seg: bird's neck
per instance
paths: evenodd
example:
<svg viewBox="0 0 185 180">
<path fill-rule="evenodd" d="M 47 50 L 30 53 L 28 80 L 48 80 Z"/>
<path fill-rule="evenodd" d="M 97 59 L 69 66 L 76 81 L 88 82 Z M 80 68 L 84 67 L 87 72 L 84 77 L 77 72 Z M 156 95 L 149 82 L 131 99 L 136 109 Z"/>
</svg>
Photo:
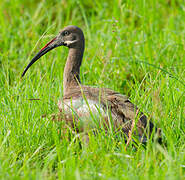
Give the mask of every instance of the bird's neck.
<svg viewBox="0 0 185 180">
<path fill-rule="evenodd" d="M 80 82 L 80 68 L 83 56 L 84 48 L 84 46 L 76 48 L 70 48 L 66 64 L 64 69 L 63 80 L 63 88 L 64 96 L 66 95 L 71 87 L 78 86 Z"/>
</svg>

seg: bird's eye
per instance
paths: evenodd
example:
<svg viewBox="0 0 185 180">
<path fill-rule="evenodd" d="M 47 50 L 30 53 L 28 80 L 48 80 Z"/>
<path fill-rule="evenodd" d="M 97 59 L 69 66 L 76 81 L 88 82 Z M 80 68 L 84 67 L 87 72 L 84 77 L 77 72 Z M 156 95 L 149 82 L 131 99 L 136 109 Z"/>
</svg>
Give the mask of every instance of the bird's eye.
<svg viewBox="0 0 185 180">
<path fill-rule="evenodd" d="M 68 31 L 64 31 L 63 34 L 63 36 L 69 35 L 69 32 Z"/>
</svg>

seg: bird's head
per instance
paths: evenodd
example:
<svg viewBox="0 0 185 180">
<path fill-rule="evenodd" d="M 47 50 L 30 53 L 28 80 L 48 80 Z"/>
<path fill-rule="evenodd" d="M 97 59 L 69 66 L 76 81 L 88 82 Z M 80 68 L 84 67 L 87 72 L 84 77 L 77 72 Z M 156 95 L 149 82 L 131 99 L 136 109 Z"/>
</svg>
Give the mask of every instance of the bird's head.
<svg viewBox="0 0 185 180">
<path fill-rule="evenodd" d="M 22 72 L 22 77 L 24 76 L 27 71 L 31 66 L 34 62 L 35 62 L 41 57 L 48 52 L 53 49 L 60 46 L 65 46 L 69 48 L 84 48 L 84 37 L 83 33 L 81 29 L 75 26 L 68 26 L 66 27 L 60 31 L 58 35 L 44 46 L 35 56 L 28 65 L 25 69 L 23 73 Z"/>
</svg>

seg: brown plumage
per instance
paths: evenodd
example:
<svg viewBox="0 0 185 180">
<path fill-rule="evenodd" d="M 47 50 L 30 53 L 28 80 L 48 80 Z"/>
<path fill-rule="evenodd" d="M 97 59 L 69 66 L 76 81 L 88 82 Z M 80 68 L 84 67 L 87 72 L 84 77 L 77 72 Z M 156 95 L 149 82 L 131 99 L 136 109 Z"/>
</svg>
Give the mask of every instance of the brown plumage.
<svg viewBox="0 0 185 180">
<path fill-rule="evenodd" d="M 83 56 L 85 44 L 85 41 L 83 33 L 81 29 L 75 26 L 67 26 L 58 35 L 39 51 L 39 52 L 32 60 L 28 66 L 27 66 L 22 75 L 23 76 L 31 65 L 42 56 L 51 50 L 59 46 L 65 46 L 69 48 L 69 52 L 66 64 L 64 69 L 63 84 L 64 97 L 58 104 L 60 112 L 60 119 L 65 121 L 69 125 L 76 128 L 78 132 L 85 131 L 94 128 L 103 128 L 107 130 L 108 128 L 112 128 L 115 132 L 119 131 L 123 133 L 127 138 L 131 134 L 135 134 L 141 142 L 146 142 L 148 135 L 150 136 L 154 128 L 153 123 L 149 121 L 143 113 L 139 111 L 139 109 L 130 102 L 126 96 L 120 94 L 109 89 L 103 88 L 98 88 L 81 85 L 80 78 L 80 68 Z M 134 129 L 134 133 L 130 132 Z M 133 127 L 136 125 L 136 128 Z"/>
</svg>

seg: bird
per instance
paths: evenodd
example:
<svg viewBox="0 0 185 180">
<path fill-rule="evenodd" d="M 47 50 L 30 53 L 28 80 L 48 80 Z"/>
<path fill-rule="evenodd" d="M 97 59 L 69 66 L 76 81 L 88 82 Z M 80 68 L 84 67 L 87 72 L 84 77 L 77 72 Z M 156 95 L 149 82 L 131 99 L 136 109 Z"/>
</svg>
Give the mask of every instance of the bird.
<svg viewBox="0 0 185 180">
<path fill-rule="evenodd" d="M 23 77 L 29 68 L 40 58 L 45 54 L 54 49 L 61 46 L 67 47 L 69 50 L 68 55 L 63 74 L 63 99 L 58 101 L 58 106 L 60 114 L 60 118 L 59 119 L 64 121 L 68 125 L 72 128 L 76 128 L 76 132 L 84 132 L 94 128 L 103 129 L 107 131 L 110 129 L 117 133 L 123 134 L 126 142 L 133 136 L 140 142 L 144 143 L 148 141 L 152 134 L 152 132 L 157 133 L 158 129 L 146 115 L 138 109 L 138 107 L 131 102 L 128 97 L 112 90 L 107 88 L 100 88 L 81 84 L 80 75 L 80 68 L 81 66 L 85 48 L 85 38 L 82 29 L 78 27 L 73 25 L 69 25 L 61 30 L 58 35 L 44 46 L 33 58 L 24 70 L 21 77 Z"/>
</svg>

